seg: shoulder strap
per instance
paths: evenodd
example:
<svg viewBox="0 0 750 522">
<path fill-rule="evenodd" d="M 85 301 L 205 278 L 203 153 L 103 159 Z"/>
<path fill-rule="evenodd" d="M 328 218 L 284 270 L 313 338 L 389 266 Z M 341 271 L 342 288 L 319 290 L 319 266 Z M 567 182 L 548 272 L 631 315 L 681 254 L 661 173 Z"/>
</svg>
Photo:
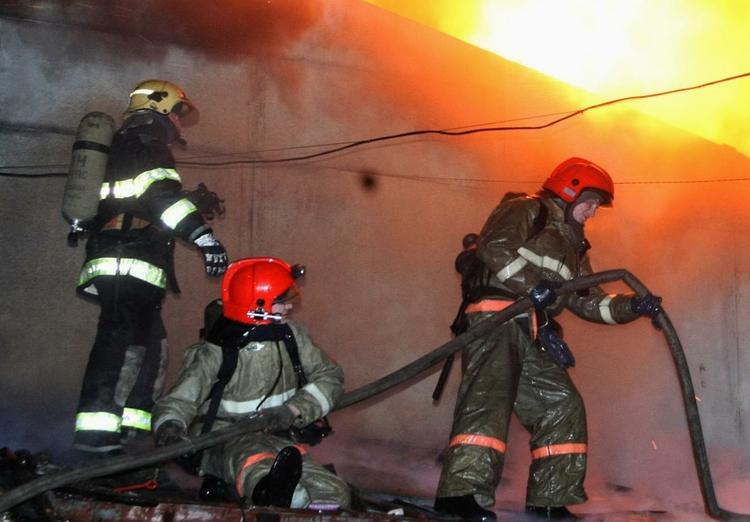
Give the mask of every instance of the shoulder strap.
<svg viewBox="0 0 750 522">
<path fill-rule="evenodd" d="M 238 347 L 231 345 L 222 345 L 222 362 L 217 375 L 217 381 L 211 390 L 209 407 L 204 418 L 201 434 L 205 434 L 210 431 L 216 418 L 219 405 L 225 388 L 235 371 L 237 364 L 239 351 Z"/>
<path fill-rule="evenodd" d="M 299 352 L 298 345 L 290 326 L 285 323 L 274 325 L 282 334 L 284 344 L 293 366 L 298 382 L 298 388 L 303 387 L 307 382 L 306 376 L 302 367 Z"/>
<path fill-rule="evenodd" d="M 287 323 L 272 325 L 283 333 L 283 340 L 297 377 L 298 385 L 298 389 L 303 387 L 307 383 L 307 379 L 301 364 L 298 346 L 293 332 Z M 320 419 L 309 426 L 302 429 L 293 428 L 298 434 L 302 443 L 313 445 L 317 444 L 323 438 L 330 434 L 332 430 L 326 416 Z M 311 427 L 316 433 L 308 439 L 302 432 Z"/>
<path fill-rule="evenodd" d="M 534 219 L 532 223 L 531 233 L 527 239 L 528 240 L 534 237 L 540 233 L 546 226 L 548 218 L 549 211 L 545 204 L 537 197 L 531 196 L 530 199 L 536 199 L 539 205 L 539 212 Z"/>
</svg>

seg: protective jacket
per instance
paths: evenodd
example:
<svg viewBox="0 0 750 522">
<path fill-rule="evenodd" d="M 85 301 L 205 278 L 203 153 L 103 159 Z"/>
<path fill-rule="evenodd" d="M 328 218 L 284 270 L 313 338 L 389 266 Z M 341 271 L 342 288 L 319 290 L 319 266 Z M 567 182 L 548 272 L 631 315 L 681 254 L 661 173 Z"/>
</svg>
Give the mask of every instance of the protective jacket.
<svg viewBox="0 0 750 522">
<path fill-rule="evenodd" d="M 308 382 L 300 389 L 291 359 L 282 342 L 270 341 L 250 342 L 239 349 L 236 369 L 224 389 L 212 430 L 218 429 L 261 410 L 286 404 L 295 406 L 301 413 L 295 421 L 295 427 L 303 427 L 323 417 L 333 408 L 343 392 L 344 375 L 342 369 L 330 360 L 312 341 L 301 325 L 289 320 L 289 325 L 296 340 L 301 364 Z M 222 350 L 220 346 L 204 341 L 187 349 L 177 383 L 154 407 L 154 430 L 168 420 L 177 421 L 195 434 L 200 433 L 209 404 L 208 400 L 222 362 Z M 292 445 L 292 441 L 282 433 L 273 435 L 258 432 L 247 434 L 226 444 L 206 450 L 200 471 L 222 478 L 228 484 L 234 484 L 240 496 L 250 496 L 255 485 L 268 471 L 275 455 L 285 446 Z M 305 458 L 302 477 L 292 507 L 301 507 L 310 502 L 330 502 L 345 506 L 349 503 L 348 487 L 341 479 Z"/>
<path fill-rule="evenodd" d="M 531 435 L 532 460 L 527 491 L 527 503 L 538 506 L 561 506 L 583 502 L 586 498 L 583 486 L 586 464 L 587 439 L 585 413 L 582 400 L 566 371 L 553 360 L 549 353 L 541 350 L 535 340 L 532 311 L 517 317 L 469 345 L 462 354 L 463 375 L 455 409 L 451 438 L 437 494 L 439 498 L 472 495 L 484 506 L 492 505 L 504 462 L 509 421 L 514 410 Z M 467 309 L 469 328 L 527 294 L 541 280 L 562 281 L 590 274 L 591 268 L 582 226 L 567 218 L 568 204 L 546 193 L 533 196 L 522 196 L 502 202 L 490 215 L 479 236 L 476 253 L 486 269 L 483 279 L 484 291 Z M 565 307 L 586 320 L 610 324 L 628 322 L 637 318 L 628 305 L 632 296 L 607 294 L 597 287 L 588 291 L 559 297 L 550 310 L 551 316 Z M 542 230 L 534 230 L 540 212 L 547 212 Z"/>
<path fill-rule="evenodd" d="M 504 290 L 517 297 L 523 297 L 542 280 L 565 281 L 592 273 L 588 252 L 588 245 L 581 226 L 566 221 L 565 216 L 567 205 L 558 198 L 543 197 L 518 197 L 501 204 L 492 212 L 479 237 L 477 249 L 477 254 L 489 271 L 489 285 Z M 588 292 L 568 294 L 559 298 L 550 311 L 553 315 L 564 307 L 586 320 L 610 324 L 630 322 L 637 317 L 630 309 L 630 295 L 608 295 L 598 288 L 592 288 Z M 543 230 L 527 240 L 536 217 L 540 211 L 540 204 L 547 208 L 547 222 Z"/>
<path fill-rule="evenodd" d="M 181 184 L 172 155 L 164 138 L 164 131 L 153 117 L 130 118 L 114 137 L 97 215 L 86 248 L 86 259 L 82 268 L 77 289 L 84 295 L 96 296 L 101 308 L 96 338 L 90 354 L 82 386 L 76 418 L 74 446 L 85 451 L 102 452 L 119 449 L 124 432 L 146 433 L 150 432 L 151 408 L 163 389 L 167 349 L 165 331 L 160 314 L 162 301 L 168 281 L 177 289 L 173 271 L 174 236 L 191 240 L 209 229 L 193 203 L 180 195 Z"/>
<path fill-rule="evenodd" d="M 126 275 L 144 281 L 161 289 L 165 289 L 170 278 L 174 282 L 172 268 L 174 236 L 191 242 L 209 228 L 193 203 L 180 194 L 181 182 L 171 151 L 160 137 L 160 128 L 155 124 L 131 127 L 127 123 L 114 136 L 104 182 L 100 194 L 101 200 L 91 236 L 86 247 L 86 258 L 79 280 L 79 291 L 96 294 L 96 289 L 92 284 L 98 276 Z"/>
</svg>

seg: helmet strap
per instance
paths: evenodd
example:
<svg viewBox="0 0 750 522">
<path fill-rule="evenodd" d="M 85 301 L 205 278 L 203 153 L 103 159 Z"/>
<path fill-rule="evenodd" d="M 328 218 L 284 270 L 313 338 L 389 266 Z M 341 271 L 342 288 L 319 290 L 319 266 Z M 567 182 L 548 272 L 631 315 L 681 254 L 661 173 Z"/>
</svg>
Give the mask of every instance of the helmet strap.
<svg viewBox="0 0 750 522">
<path fill-rule="evenodd" d="M 123 128 L 128 129 L 136 129 L 137 133 L 146 135 L 164 142 L 168 145 L 176 142 L 182 144 L 187 143 L 179 136 L 179 131 L 171 121 L 168 116 L 155 111 L 146 109 L 137 111 L 125 119 L 123 124 Z"/>
<path fill-rule="evenodd" d="M 579 201 L 577 200 L 570 203 L 566 203 L 564 214 L 565 218 L 564 219 L 565 223 L 571 228 L 575 237 L 576 244 L 584 239 L 584 225 L 580 223 L 573 218 L 573 210 L 576 205 Z"/>
<path fill-rule="evenodd" d="M 268 313 L 260 309 L 257 310 L 248 312 L 247 315 L 250 319 L 259 320 L 264 320 L 281 321 L 284 317 L 280 314 L 274 314 Z"/>
<path fill-rule="evenodd" d="M 158 127 L 162 128 L 163 134 L 163 138 L 166 144 L 170 145 L 180 140 L 180 134 L 179 130 L 171 120 L 169 116 L 154 111 L 155 116 L 154 120 Z"/>
</svg>

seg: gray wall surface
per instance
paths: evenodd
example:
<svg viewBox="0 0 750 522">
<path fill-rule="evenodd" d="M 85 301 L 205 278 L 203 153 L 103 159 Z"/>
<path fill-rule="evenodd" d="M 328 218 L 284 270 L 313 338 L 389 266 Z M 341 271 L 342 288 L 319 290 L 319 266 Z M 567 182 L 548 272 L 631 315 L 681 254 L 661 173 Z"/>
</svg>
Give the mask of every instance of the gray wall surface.
<svg viewBox="0 0 750 522">
<path fill-rule="evenodd" d="M 728 147 L 704 141 L 618 105 L 590 112 L 539 131 L 488 132 L 459 137 L 428 135 L 381 142 L 306 161 L 214 167 L 186 165 L 180 162 L 270 159 L 320 151 L 330 144 L 414 130 L 463 127 L 490 122 L 494 125 L 539 125 L 559 113 L 603 101 L 535 72 L 355 0 L 301 0 L 297 2 L 252 2 L 244 14 L 241 2 L 228 2 L 224 15 L 204 20 L 187 8 L 174 32 L 117 23 L 126 5 L 114 1 L 110 25 L 87 13 L 38 10 L 35 20 L 21 10 L 0 10 L 0 160 L 4 172 L 25 172 L 29 177 L 0 177 L 0 285 L 5 301 L 0 313 L 2 446 L 65 453 L 70 445 L 79 386 L 96 327 L 98 307 L 75 296 L 74 288 L 84 249 L 66 247 L 67 226 L 60 213 L 64 178 L 31 175 L 66 171 L 75 129 L 82 115 L 96 109 L 119 118 L 134 84 L 154 76 L 180 84 L 201 109 L 201 124 L 185 130 L 189 148 L 175 151 L 186 188 L 203 181 L 226 200 L 227 213 L 213 227 L 233 258 L 271 254 L 308 267 L 295 317 L 307 325 L 317 343 L 344 367 L 349 391 L 400 367 L 450 339 L 448 327 L 460 299 L 453 261 L 465 232 L 476 231 L 506 190 L 534 192 L 556 164 L 573 155 L 591 159 L 609 170 L 617 184 L 614 208 L 602 210 L 587 228 L 595 269 L 627 268 L 660 296 L 682 339 L 698 395 L 709 454 L 720 480 L 746 471 L 750 460 L 750 358 L 745 350 L 750 334 L 745 318 L 750 304 L 750 238 L 745 204 L 748 182 L 711 182 L 745 175 L 750 160 Z M 667 345 L 646 319 L 616 327 L 588 324 L 567 313 L 561 318 L 579 364 L 570 372 L 587 402 L 590 434 L 589 491 L 607 491 L 607 484 L 625 485 L 649 497 L 700 503 L 680 392 Z M 439 367 L 389 394 L 330 416 L 337 435 L 312 452 L 356 485 L 432 496 L 439 473 L 439 455 L 447 441 L 459 375 L 457 364 L 439 405 L 430 400 Z M 169 382 L 173 382 L 184 348 L 196 340 L 205 304 L 219 296 L 220 282 L 204 277 L 201 259 L 187 244 L 179 246 L 176 263 L 183 293 L 167 297 L 164 313 L 170 344 Z M 511 435 L 501 498 L 522 503 L 528 460 L 525 432 L 516 424 Z M 153 20 L 154 5 L 143 1 L 135 19 Z M 718 498 L 737 501 L 720 485 Z M 41 164 L 37 169 L 5 168 Z"/>
</svg>

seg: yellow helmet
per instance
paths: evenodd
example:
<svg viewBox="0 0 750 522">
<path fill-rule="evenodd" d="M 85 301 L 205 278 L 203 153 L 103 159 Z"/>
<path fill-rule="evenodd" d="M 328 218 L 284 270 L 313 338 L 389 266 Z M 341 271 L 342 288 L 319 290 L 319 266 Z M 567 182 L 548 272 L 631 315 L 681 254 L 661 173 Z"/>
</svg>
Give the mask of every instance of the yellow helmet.
<svg viewBox="0 0 750 522">
<path fill-rule="evenodd" d="M 171 82 L 163 80 L 147 80 L 138 84 L 129 95 L 130 99 L 129 104 L 122 117 L 126 119 L 137 111 L 150 110 L 166 115 L 173 113 L 179 117 L 181 126 L 189 126 L 198 122 L 198 111 L 194 104 L 190 101 L 184 91 Z"/>
</svg>

